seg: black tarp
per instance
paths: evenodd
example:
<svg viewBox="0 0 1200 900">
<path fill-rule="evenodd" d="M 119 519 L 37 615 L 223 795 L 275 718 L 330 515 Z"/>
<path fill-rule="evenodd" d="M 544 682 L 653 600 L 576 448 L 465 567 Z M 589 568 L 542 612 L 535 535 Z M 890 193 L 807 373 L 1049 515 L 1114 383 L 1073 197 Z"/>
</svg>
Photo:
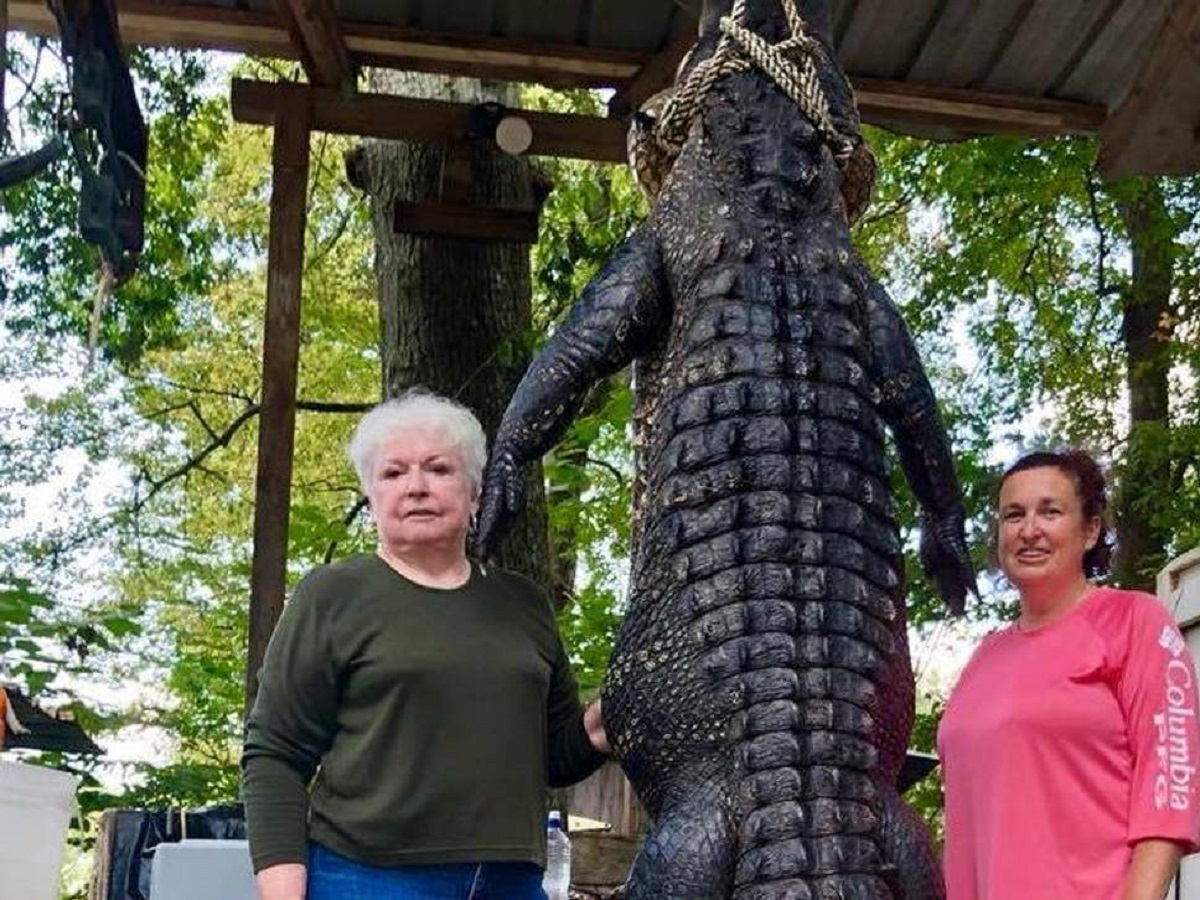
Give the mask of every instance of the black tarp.
<svg viewBox="0 0 1200 900">
<path fill-rule="evenodd" d="M 188 810 L 115 810 L 107 845 L 107 869 L 109 874 L 107 892 L 101 900 L 149 900 L 151 874 L 155 849 L 159 844 L 177 842 L 183 839 L 246 839 L 244 812 L 240 803 Z"/>
</svg>

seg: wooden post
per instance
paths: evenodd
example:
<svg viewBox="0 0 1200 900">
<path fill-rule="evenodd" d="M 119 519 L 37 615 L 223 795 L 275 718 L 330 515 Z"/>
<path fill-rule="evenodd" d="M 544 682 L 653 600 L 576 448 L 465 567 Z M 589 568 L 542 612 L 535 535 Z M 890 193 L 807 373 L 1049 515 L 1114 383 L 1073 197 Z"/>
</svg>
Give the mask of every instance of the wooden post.
<svg viewBox="0 0 1200 900">
<path fill-rule="evenodd" d="M 267 301 L 264 327 L 262 407 L 260 417 L 246 686 L 246 713 L 251 709 L 257 690 L 258 674 L 269 638 L 281 613 L 284 599 L 295 417 L 309 153 L 310 118 L 308 96 L 301 94 L 282 98 L 274 119 L 273 164 L 267 284 Z"/>
<path fill-rule="evenodd" d="M 0 120 L 0 152 L 6 148 L 8 135 L 6 108 L 4 104 L 5 93 L 4 86 L 5 82 L 7 51 L 8 5 L 7 0 L 0 0 Z"/>
</svg>

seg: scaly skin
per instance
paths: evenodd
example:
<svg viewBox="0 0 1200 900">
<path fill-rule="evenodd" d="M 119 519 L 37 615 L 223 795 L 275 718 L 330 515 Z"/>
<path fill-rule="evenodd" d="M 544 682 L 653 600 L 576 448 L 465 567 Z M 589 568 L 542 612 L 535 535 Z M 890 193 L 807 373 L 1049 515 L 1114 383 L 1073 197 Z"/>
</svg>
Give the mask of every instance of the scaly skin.
<svg viewBox="0 0 1200 900">
<path fill-rule="evenodd" d="M 837 166 L 806 117 L 760 72 L 724 77 L 680 155 L 648 220 L 598 275 L 519 386 L 499 431 L 482 501 L 480 539 L 485 549 L 519 505 L 522 467 L 559 438 L 592 383 L 637 359 L 637 509 L 629 611 L 616 643 L 603 695 L 607 735 L 654 823 L 635 863 L 627 891 L 633 900 L 769 900 L 819 898 L 937 898 L 943 891 L 927 837 L 894 788 L 912 724 L 913 690 L 905 630 L 900 545 L 884 457 L 884 425 L 891 427 L 904 471 L 924 511 L 923 559 L 950 604 L 958 608 L 973 583 L 962 532 L 962 505 L 947 443 L 926 378 L 903 322 L 851 247 Z"/>
</svg>

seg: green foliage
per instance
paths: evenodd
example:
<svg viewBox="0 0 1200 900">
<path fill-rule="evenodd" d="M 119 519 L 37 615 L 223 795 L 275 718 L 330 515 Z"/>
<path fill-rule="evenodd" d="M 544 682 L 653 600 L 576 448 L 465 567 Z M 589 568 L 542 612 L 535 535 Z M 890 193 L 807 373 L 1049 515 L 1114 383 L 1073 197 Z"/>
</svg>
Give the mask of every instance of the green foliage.
<svg viewBox="0 0 1200 900">
<path fill-rule="evenodd" d="M 916 783 L 905 793 L 904 798 L 928 824 L 938 848 L 942 846 L 944 839 L 944 797 L 939 768 Z M 937 755 L 936 737 L 939 724 L 945 709 L 944 699 L 928 699 L 923 708 L 918 708 L 910 741 L 911 750 Z"/>
<path fill-rule="evenodd" d="M 627 168 L 560 160 L 542 161 L 542 174 L 553 187 L 542 211 L 538 242 L 532 250 L 534 289 L 535 330 L 545 334 L 563 315 L 614 250 L 640 224 L 647 212 L 644 199 Z M 589 92 L 556 94 L 540 88 L 528 88 L 522 96 L 526 107 L 548 111 L 578 113 L 597 113 L 599 100 Z"/>
<path fill-rule="evenodd" d="M 164 51 L 141 51 L 131 54 L 131 66 L 139 77 L 139 100 L 149 120 L 149 165 L 147 174 L 146 247 L 133 278 L 115 289 L 100 324 L 99 343 L 103 354 L 128 369 L 137 365 L 146 349 L 177 346 L 187 330 L 190 307 L 204 297 L 226 263 L 214 252 L 219 224 L 202 216 L 196 204 L 197 188 L 224 133 L 227 119 L 222 101 L 198 99 L 197 90 L 208 73 L 198 55 Z M 72 160 L 64 160 L 40 177 L 5 191 L 0 219 L 0 252 L 16 261 L 0 286 L 0 309 L 4 326 L 15 334 L 88 337 L 98 277 L 98 254 L 77 234 L 78 173 Z M 42 75 L 18 111 L 30 143 L 55 128 L 55 113 L 68 88 L 61 68 L 56 76 Z M 55 69 L 21 60 L 29 75 Z"/>
<path fill-rule="evenodd" d="M 596 387 L 579 418 L 571 426 L 561 443 L 544 460 L 551 538 L 558 551 L 574 559 L 575 572 L 569 589 L 573 600 L 560 615 L 560 628 L 573 656 L 578 681 L 586 694 L 600 687 L 624 602 L 624 571 L 629 557 L 632 463 L 629 440 L 633 398 L 628 378 L 620 375 Z M 544 341 L 605 262 L 646 216 L 646 203 L 627 168 L 556 160 L 543 163 L 543 175 L 554 185 L 542 213 L 538 244 L 532 250 L 535 346 Z M 597 96 L 588 92 L 555 94 L 539 88 L 528 88 L 522 98 L 525 106 L 551 111 L 596 114 L 601 110 Z"/>
<path fill-rule="evenodd" d="M 5 671 L 0 672 L 0 678 L 7 679 L 19 678 L 36 690 L 42 690 L 52 677 L 52 667 L 56 661 L 44 648 L 42 641 L 54 638 L 56 630 L 40 620 L 54 605 L 44 593 L 32 590 L 29 580 L 11 575 L 0 575 L 0 658 L 5 660 Z"/>
<path fill-rule="evenodd" d="M 42 275 L 59 279 L 61 290 L 38 289 L 38 270 L 21 264 L 29 285 L 9 278 L 0 306 L 24 348 L 57 347 L 57 354 L 2 355 L 4 377 L 23 383 L 23 406 L 0 411 L 14 427 L 6 432 L 0 491 L 18 499 L 29 483 L 67 481 L 55 495 L 57 511 L 14 541 L 14 579 L 6 579 L 0 633 L 5 672 L 49 700 L 71 698 L 80 680 L 139 686 L 133 705 L 95 709 L 77 704 L 79 721 L 96 734 L 148 734 L 170 754 L 170 763 L 125 765 L 126 794 L 92 790 L 88 802 L 103 805 L 194 805 L 235 799 L 241 733 L 265 271 L 270 132 L 231 125 L 225 99 L 196 93 L 203 57 L 147 58 L 139 82 L 151 129 L 147 258 L 137 276 L 117 292 L 101 333 L 101 362 L 83 379 L 80 353 L 62 353 L 86 335 L 93 262 L 85 251 L 44 255 Z M 378 330 L 366 209 L 344 181 L 340 156 L 350 142 L 317 136 L 312 147 L 300 382 L 302 400 L 364 403 L 379 392 Z M 334 539 L 340 554 L 362 545 L 361 523 L 341 524 L 359 494 L 342 452 L 352 420 L 348 415 L 301 413 L 297 422 L 292 565 L 296 575 L 322 560 Z M 74 201 L 69 172 L 60 179 L 40 181 L 5 209 L 2 240 L 23 260 L 39 260 L 41 227 L 58 252 L 72 240 Z M 51 214 L 45 200 L 63 195 Z"/>
<path fill-rule="evenodd" d="M 1136 499 L 1120 515 L 1150 521 L 1168 557 L 1195 545 L 1196 426 L 1200 419 L 1196 392 L 1198 313 L 1196 256 L 1200 210 L 1200 178 L 1103 182 L 1093 167 L 1095 142 L 1072 138 L 1038 143 L 996 138 L 939 146 L 889 137 L 883 141 L 884 181 L 898 181 L 912 196 L 913 238 L 893 248 L 922 301 L 905 307 L 910 322 L 959 322 L 974 346 L 976 377 L 964 405 L 945 392 L 955 407 L 985 411 L 969 430 L 1017 448 L 1046 443 L 1082 445 L 1111 463 L 1119 495 Z M 1168 419 L 1155 422 L 1129 421 L 1127 382 L 1149 366 L 1166 366 L 1172 378 Z M 1170 299 L 1149 354 L 1133 359 L 1126 341 L 1131 313 L 1151 278 L 1165 278 Z M 1133 241 L 1161 245 L 1166 272 L 1134 271 L 1129 258 Z M 1150 202 L 1141 232 L 1131 236 L 1124 210 L 1134 200 Z M 1151 571 L 1163 563 L 1159 557 L 1141 561 Z M 1155 472 L 1169 472 L 1167 482 L 1158 481 Z"/>
</svg>

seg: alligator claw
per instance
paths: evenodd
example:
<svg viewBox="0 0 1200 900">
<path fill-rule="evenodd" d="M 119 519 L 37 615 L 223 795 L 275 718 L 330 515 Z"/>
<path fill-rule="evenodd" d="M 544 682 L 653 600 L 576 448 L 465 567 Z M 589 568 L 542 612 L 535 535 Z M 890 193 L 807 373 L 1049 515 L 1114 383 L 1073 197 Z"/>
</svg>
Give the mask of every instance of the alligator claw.
<svg viewBox="0 0 1200 900">
<path fill-rule="evenodd" d="M 471 545 L 472 554 L 479 559 L 486 559 L 493 553 L 500 538 L 523 508 L 524 504 L 524 474 L 510 451 L 496 449 L 484 475 L 477 516 L 477 526 L 472 536 Z"/>
<path fill-rule="evenodd" d="M 964 529 L 964 514 L 960 509 L 947 514 L 923 516 L 920 545 L 920 559 L 925 573 L 933 582 L 939 595 L 954 614 L 963 614 L 967 592 L 978 595 L 974 570 L 967 547 Z"/>
</svg>

